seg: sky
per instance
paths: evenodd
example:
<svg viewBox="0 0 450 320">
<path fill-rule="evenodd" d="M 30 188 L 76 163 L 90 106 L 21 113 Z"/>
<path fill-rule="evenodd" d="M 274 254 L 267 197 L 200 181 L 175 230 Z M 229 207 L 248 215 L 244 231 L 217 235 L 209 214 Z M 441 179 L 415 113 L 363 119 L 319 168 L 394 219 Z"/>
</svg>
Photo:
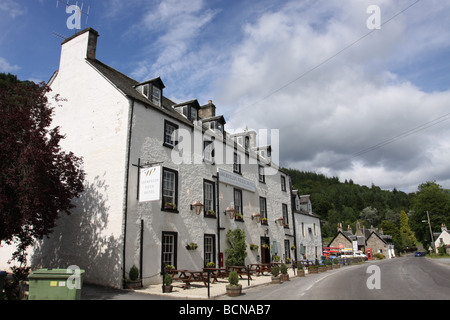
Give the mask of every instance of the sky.
<svg viewBox="0 0 450 320">
<path fill-rule="evenodd" d="M 281 166 L 320 173 L 363 185 L 414 192 L 421 183 L 435 181 L 445 188 L 450 188 L 450 0 L 248 0 L 244 1 L 222 0 L 87 0 L 77 2 L 90 15 L 82 14 L 81 29 L 91 27 L 99 32 L 97 59 L 139 81 L 143 81 L 160 76 L 165 85 L 164 95 L 176 102 L 197 99 L 201 105 L 213 100 L 219 114 L 223 114 L 227 122 L 226 129 L 279 130 L 279 157 Z M 73 12 L 66 13 L 66 5 L 56 0 L 0 0 L 0 72 L 17 74 L 20 80 L 47 81 L 58 68 L 62 39 L 57 34 L 68 37 L 76 32 L 68 27 Z"/>
</svg>

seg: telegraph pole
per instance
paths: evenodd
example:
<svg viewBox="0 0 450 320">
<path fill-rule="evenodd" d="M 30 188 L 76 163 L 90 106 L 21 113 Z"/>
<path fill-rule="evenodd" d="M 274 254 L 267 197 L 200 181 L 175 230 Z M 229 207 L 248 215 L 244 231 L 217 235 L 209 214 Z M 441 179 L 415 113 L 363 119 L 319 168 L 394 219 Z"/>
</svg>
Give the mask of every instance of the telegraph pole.
<svg viewBox="0 0 450 320">
<path fill-rule="evenodd" d="M 431 238 L 431 246 L 433 250 L 433 253 L 435 253 L 434 239 L 431 225 L 430 220 L 429 212 L 427 210 L 427 218 L 429 226 Z"/>
</svg>

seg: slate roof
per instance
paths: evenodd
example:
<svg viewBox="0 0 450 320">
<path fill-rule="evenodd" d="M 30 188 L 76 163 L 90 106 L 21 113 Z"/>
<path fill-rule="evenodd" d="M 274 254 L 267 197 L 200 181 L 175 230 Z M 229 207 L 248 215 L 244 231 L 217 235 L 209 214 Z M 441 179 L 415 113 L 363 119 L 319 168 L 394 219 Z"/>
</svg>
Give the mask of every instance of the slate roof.
<svg viewBox="0 0 450 320">
<path fill-rule="evenodd" d="M 141 83 L 131 78 L 111 67 L 96 59 L 95 60 L 87 58 L 88 63 L 92 66 L 124 94 L 130 98 L 140 102 L 149 108 L 152 108 L 169 116 L 189 126 L 193 127 L 193 123 L 177 112 L 171 107 L 177 104 L 164 96 L 162 98 L 162 107 L 157 106 L 154 104 L 147 98 L 134 88 Z M 147 81 L 143 83 L 149 82 Z"/>
</svg>

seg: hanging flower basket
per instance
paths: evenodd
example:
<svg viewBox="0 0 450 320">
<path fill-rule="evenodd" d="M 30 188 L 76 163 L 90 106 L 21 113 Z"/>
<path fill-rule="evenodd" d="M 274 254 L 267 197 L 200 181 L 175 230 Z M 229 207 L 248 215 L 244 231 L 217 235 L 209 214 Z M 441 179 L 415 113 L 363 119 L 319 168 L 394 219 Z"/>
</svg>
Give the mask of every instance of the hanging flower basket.
<svg viewBox="0 0 450 320">
<path fill-rule="evenodd" d="M 189 243 L 191 244 L 187 244 L 186 247 L 187 250 L 196 250 L 198 247 L 199 246 L 195 243 Z"/>
<path fill-rule="evenodd" d="M 252 215 L 252 219 L 255 219 L 257 223 L 260 223 L 261 221 L 261 217 L 260 213 L 255 213 Z"/>
</svg>

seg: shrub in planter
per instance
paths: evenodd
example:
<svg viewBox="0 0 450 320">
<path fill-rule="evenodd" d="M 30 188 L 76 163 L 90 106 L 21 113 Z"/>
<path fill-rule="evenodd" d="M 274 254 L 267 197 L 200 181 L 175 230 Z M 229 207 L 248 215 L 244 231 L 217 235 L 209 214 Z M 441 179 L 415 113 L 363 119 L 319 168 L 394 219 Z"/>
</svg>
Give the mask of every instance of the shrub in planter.
<svg viewBox="0 0 450 320">
<path fill-rule="evenodd" d="M 325 265 L 327 269 L 327 270 L 331 270 L 332 268 L 332 261 L 330 259 L 326 259 L 325 261 Z"/>
<path fill-rule="evenodd" d="M 333 269 L 338 268 L 340 268 L 341 264 L 340 266 L 338 258 L 334 258 L 333 261 Z"/>
<path fill-rule="evenodd" d="M 318 273 L 318 266 L 316 265 L 311 265 L 313 266 L 308 266 L 308 269 L 309 273 Z"/>
<path fill-rule="evenodd" d="M 136 289 L 141 287 L 141 282 L 139 279 L 139 271 L 138 269 L 134 264 L 130 269 L 128 276 L 130 278 L 124 280 L 124 284 L 125 288 L 130 289 Z"/>
<path fill-rule="evenodd" d="M 280 275 L 281 281 L 289 281 L 288 269 L 286 265 L 285 264 L 281 264 L 280 269 L 281 277 Z"/>
<path fill-rule="evenodd" d="M 280 267 L 278 265 L 274 265 L 271 270 L 272 278 L 272 283 L 281 283 L 281 280 L 279 276 L 280 272 Z"/>
<path fill-rule="evenodd" d="M 304 277 L 305 275 L 305 270 L 303 269 L 303 265 L 300 263 L 298 263 L 297 268 L 297 275 L 300 277 Z"/>
<path fill-rule="evenodd" d="M 327 266 L 323 265 L 319 265 L 318 268 L 318 272 L 326 272 L 327 270 Z"/>
<path fill-rule="evenodd" d="M 133 265 L 130 270 L 129 273 L 129 278 L 131 281 L 135 281 L 137 280 L 139 276 L 139 272 L 138 268 L 134 265 Z"/>
<path fill-rule="evenodd" d="M 239 277 L 236 271 L 232 271 L 231 273 L 230 271 L 229 277 L 228 279 L 229 283 L 226 287 L 227 296 L 234 297 L 241 295 L 242 289 L 242 285 L 239 284 Z"/>
<path fill-rule="evenodd" d="M 168 274 L 167 273 L 164 277 L 163 293 L 168 293 L 172 292 L 172 290 L 173 286 L 171 285 L 173 280 L 172 276 Z"/>
</svg>

